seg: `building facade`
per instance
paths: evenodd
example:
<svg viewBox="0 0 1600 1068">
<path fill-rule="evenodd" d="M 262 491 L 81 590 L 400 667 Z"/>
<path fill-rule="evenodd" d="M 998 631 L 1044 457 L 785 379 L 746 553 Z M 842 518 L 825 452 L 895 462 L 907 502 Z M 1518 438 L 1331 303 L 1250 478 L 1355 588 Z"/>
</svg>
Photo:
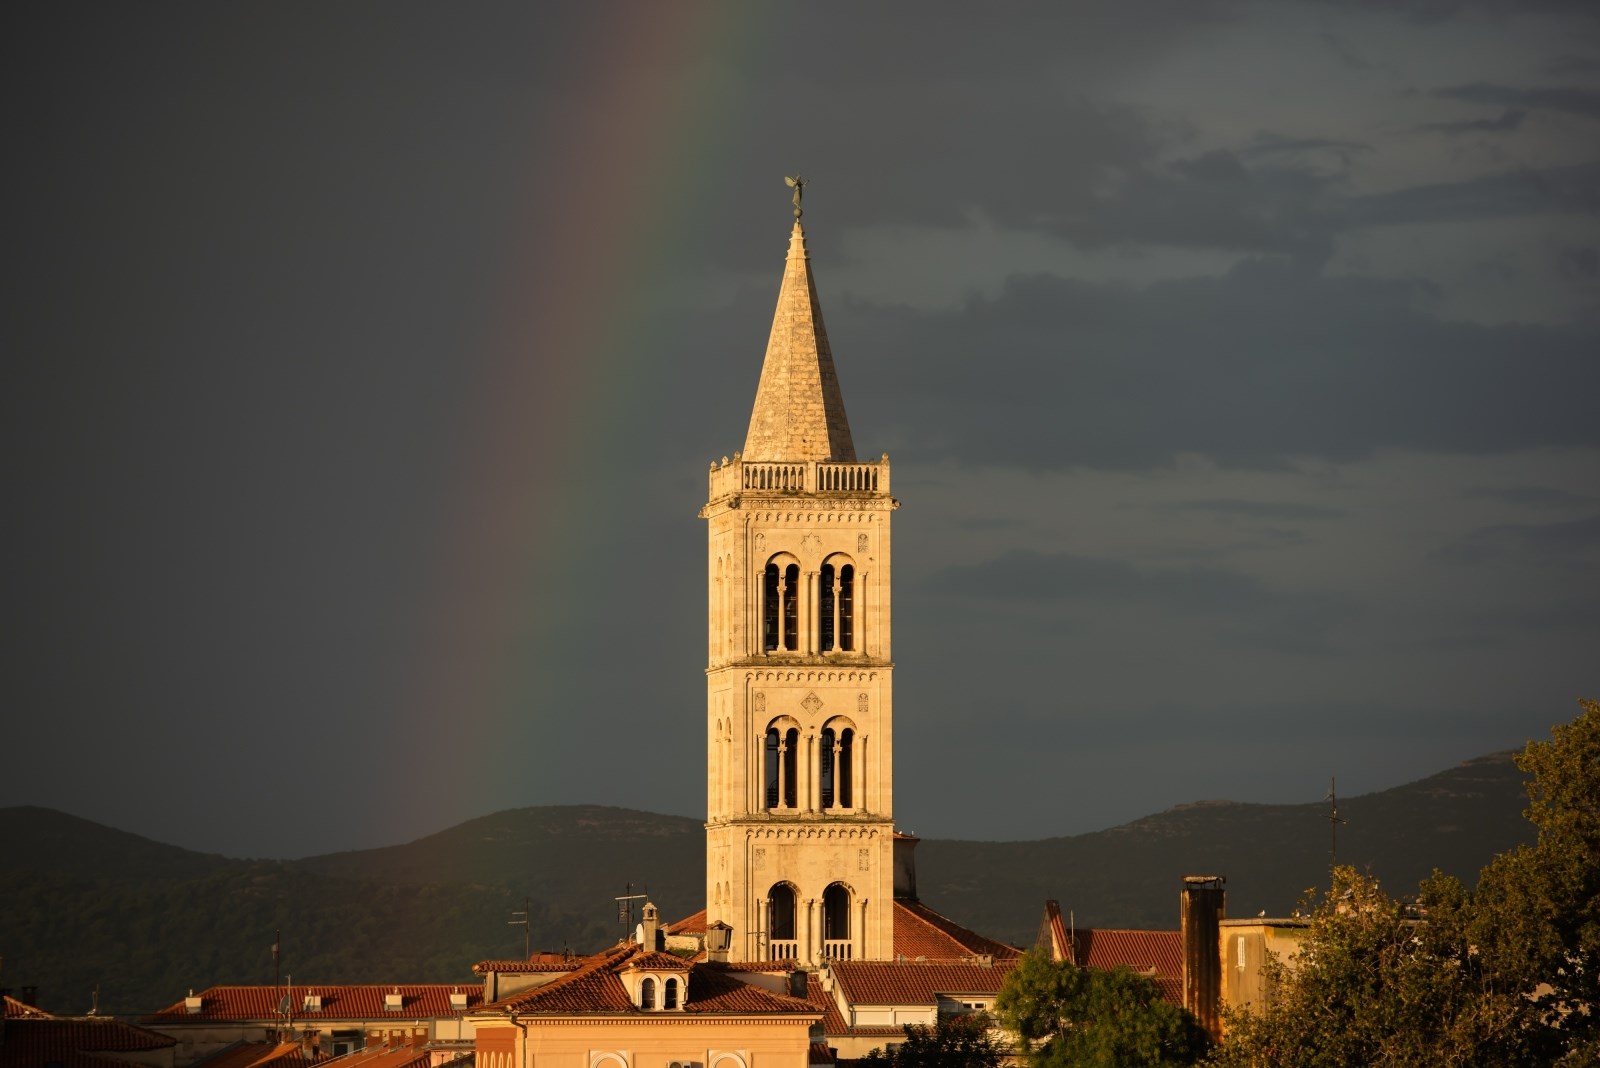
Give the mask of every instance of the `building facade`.
<svg viewBox="0 0 1600 1068">
<path fill-rule="evenodd" d="M 732 927 L 732 960 L 800 961 L 892 959 L 894 878 L 890 517 L 899 504 L 890 494 L 888 458 L 858 461 L 817 297 L 798 206 L 773 323 L 743 450 L 711 465 L 708 502 L 700 513 L 708 523 L 708 685 L 707 922 Z"/>
</svg>

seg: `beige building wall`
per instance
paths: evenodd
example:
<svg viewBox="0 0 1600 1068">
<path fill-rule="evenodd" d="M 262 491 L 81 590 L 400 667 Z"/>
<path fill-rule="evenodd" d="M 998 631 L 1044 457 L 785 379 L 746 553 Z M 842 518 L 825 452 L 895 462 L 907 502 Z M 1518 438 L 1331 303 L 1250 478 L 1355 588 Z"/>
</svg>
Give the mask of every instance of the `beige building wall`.
<svg viewBox="0 0 1600 1068">
<path fill-rule="evenodd" d="M 477 1031 L 476 1068 L 667 1068 L 673 1061 L 694 1068 L 806 1068 L 809 1057 L 809 1027 L 816 1017 L 702 1017 L 662 1014 L 651 1018 L 598 1016 L 543 1017 L 500 1028 L 481 1023 Z"/>
<path fill-rule="evenodd" d="M 1221 921 L 1219 932 L 1222 1007 L 1225 1011 L 1244 1008 L 1261 1009 L 1271 1003 L 1272 983 L 1266 972 L 1267 960 L 1276 958 L 1291 970 L 1309 926 L 1309 921 L 1296 918 L 1250 918 Z"/>
</svg>

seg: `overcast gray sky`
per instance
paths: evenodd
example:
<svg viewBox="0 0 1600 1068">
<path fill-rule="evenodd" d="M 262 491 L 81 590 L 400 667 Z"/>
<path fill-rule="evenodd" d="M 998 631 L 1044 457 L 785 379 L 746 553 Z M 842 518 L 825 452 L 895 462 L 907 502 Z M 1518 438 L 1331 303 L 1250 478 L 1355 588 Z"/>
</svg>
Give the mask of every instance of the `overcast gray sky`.
<svg viewBox="0 0 1600 1068">
<path fill-rule="evenodd" d="M 504 807 L 589 801 L 697 816 L 704 812 L 704 501 L 707 462 L 741 447 L 787 243 L 787 174 L 803 173 L 812 260 L 859 452 L 892 454 L 896 496 L 896 822 L 930 837 L 1027 838 L 1093 830 L 1197 798 L 1298 802 L 1389 787 L 1542 734 L 1600 690 L 1600 14 L 1595 3 L 1118 2 L 1101 4 L 7 4 L 0 20 L 6 139 L 3 455 L 6 507 L 3 804 L 48 805 L 179 845 L 237 855 L 288 856 L 401 842 Z"/>
</svg>

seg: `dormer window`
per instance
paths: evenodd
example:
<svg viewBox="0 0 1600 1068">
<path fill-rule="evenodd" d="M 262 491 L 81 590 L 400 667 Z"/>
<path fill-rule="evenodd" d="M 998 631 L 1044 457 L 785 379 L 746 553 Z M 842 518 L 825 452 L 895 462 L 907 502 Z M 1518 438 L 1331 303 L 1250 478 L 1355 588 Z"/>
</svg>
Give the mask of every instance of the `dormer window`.
<svg viewBox="0 0 1600 1068">
<path fill-rule="evenodd" d="M 639 1007 L 645 1011 L 653 1011 L 656 1007 L 656 979 L 647 976 L 640 982 L 640 996 Z"/>
<path fill-rule="evenodd" d="M 673 1010 L 679 1008 L 679 981 L 675 978 L 667 978 L 664 983 L 663 1008 L 667 1010 Z"/>
</svg>

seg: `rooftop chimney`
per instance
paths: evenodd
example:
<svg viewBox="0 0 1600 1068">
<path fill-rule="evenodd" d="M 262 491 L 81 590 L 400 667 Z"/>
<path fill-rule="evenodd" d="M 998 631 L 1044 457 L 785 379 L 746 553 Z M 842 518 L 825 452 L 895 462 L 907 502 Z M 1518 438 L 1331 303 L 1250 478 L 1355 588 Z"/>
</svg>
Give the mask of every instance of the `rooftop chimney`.
<svg viewBox="0 0 1600 1068">
<path fill-rule="evenodd" d="M 640 925 L 641 936 L 639 941 L 646 951 L 654 951 L 660 948 L 660 937 L 659 910 L 652 902 L 646 901 L 642 910 L 642 921 Z"/>
<path fill-rule="evenodd" d="M 1220 1011 L 1221 966 L 1220 955 L 1220 923 L 1225 914 L 1225 878 L 1221 876 L 1184 876 L 1180 910 L 1183 959 L 1183 983 L 1184 1007 L 1197 1018 L 1214 1040 L 1219 1040 L 1221 1028 Z"/>
</svg>

